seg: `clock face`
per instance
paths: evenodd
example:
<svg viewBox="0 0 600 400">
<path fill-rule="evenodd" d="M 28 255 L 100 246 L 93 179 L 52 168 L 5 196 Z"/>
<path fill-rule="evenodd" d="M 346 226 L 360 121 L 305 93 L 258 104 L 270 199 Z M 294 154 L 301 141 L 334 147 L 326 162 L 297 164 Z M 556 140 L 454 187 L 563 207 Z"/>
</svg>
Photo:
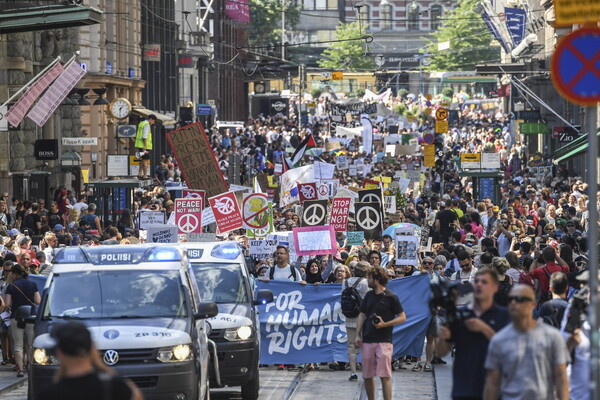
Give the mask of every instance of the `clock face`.
<svg viewBox="0 0 600 400">
<path fill-rule="evenodd" d="M 110 110 L 112 115 L 117 118 L 122 119 L 126 118 L 130 114 L 131 110 L 131 106 L 129 102 L 125 99 L 117 99 L 112 103 L 111 108 Z"/>
<path fill-rule="evenodd" d="M 264 93 L 265 89 L 264 85 L 260 83 L 259 83 L 255 85 L 255 92 L 258 93 Z"/>
</svg>

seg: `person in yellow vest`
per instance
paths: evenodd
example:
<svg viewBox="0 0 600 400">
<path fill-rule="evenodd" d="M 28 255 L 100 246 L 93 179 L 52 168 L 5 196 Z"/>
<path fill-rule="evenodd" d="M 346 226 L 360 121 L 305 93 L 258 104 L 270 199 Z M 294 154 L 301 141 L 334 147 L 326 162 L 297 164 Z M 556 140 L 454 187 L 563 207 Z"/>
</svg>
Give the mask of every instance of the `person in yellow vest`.
<svg viewBox="0 0 600 400">
<path fill-rule="evenodd" d="M 147 117 L 147 119 L 142 121 L 138 124 L 135 142 L 135 146 L 138 150 L 138 156 L 141 160 L 138 173 L 138 179 L 148 179 L 147 172 L 150 156 L 150 152 L 153 148 L 151 126 L 155 124 L 157 120 L 157 118 L 153 113 Z"/>
</svg>

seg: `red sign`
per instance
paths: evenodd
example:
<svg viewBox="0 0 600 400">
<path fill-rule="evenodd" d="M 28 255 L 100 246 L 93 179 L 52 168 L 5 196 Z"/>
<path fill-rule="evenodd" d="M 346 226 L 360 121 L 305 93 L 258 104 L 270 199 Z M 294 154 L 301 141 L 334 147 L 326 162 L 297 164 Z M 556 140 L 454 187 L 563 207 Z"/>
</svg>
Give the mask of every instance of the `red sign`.
<svg viewBox="0 0 600 400">
<path fill-rule="evenodd" d="M 307 200 L 317 200 L 318 198 L 317 188 L 315 182 L 311 182 L 309 183 L 297 183 L 298 188 L 298 192 L 300 203 L 302 203 Z"/>
<path fill-rule="evenodd" d="M 243 23 L 250 23 L 250 11 L 249 7 L 248 0 L 238 0 L 234 1 L 230 0 L 225 1 L 225 15 L 232 20 L 237 21 Z"/>
<path fill-rule="evenodd" d="M 206 192 L 203 190 L 183 189 L 182 192 L 182 197 L 185 198 L 206 198 Z"/>
<path fill-rule="evenodd" d="M 202 232 L 201 218 L 204 207 L 204 203 L 203 198 L 196 198 L 192 199 L 175 199 L 175 219 L 179 234 L 200 233 Z"/>
<path fill-rule="evenodd" d="M 347 231 L 347 224 L 351 202 L 351 198 L 333 198 L 332 209 L 329 224 L 333 227 L 335 231 Z"/>
<path fill-rule="evenodd" d="M 229 192 L 216 196 L 212 197 L 208 199 L 216 221 L 219 233 L 222 233 L 242 228 L 242 215 L 238 204 L 234 192 L 230 191 Z"/>
<path fill-rule="evenodd" d="M 598 64 L 600 57 L 600 27 L 589 27 L 576 30 L 561 38 L 555 49 L 551 62 L 550 74 L 555 87 L 560 94 L 568 100 L 578 105 L 596 105 L 600 100 L 600 68 Z"/>
</svg>

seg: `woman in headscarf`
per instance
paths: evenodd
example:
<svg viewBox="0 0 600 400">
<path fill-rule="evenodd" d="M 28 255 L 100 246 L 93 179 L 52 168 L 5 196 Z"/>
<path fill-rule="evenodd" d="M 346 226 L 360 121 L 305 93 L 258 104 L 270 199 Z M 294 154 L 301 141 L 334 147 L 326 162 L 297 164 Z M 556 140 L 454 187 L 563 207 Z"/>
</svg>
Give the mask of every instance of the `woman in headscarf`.
<svg viewBox="0 0 600 400">
<path fill-rule="evenodd" d="M 305 279 L 308 284 L 317 284 L 324 283 L 324 279 L 322 277 L 322 273 L 320 263 L 315 259 L 310 259 L 306 265 L 306 279 Z"/>
</svg>

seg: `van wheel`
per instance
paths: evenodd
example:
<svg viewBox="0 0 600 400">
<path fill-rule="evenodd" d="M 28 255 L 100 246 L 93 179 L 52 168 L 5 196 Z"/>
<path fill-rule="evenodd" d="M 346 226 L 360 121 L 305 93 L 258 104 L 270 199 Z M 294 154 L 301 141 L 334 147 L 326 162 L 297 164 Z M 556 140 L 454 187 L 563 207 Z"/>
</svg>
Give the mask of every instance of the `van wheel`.
<svg viewBox="0 0 600 400">
<path fill-rule="evenodd" d="M 243 400 L 257 400 L 259 396 L 259 392 L 260 386 L 259 378 L 258 367 L 256 367 L 256 371 L 254 375 L 246 384 L 241 386 L 241 394 Z"/>
</svg>

